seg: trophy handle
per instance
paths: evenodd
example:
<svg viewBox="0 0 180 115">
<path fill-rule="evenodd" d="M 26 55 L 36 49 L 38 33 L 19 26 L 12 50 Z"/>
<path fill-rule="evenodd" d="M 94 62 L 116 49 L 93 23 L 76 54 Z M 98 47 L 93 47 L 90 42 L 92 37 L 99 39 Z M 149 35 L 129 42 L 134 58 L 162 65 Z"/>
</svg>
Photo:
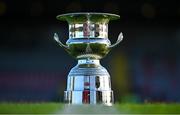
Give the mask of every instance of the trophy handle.
<svg viewBox="0 0 180 115">
<path fill-rule="evenodd" d="M 59 45 L 67 50 L 69 50 L 68 46 L 63 44 L 59 39 L 58 34 L 56 33 L 54 33 L 54 40 L 59 43 Z"/>
<path fill-rule="evenodd" d="M 119 35 L 117 40 L 116 43 L 113 44 L 108 47 L 111 48 L 112 48 L 119 44 L 123 39 L 123 36 L 122 31 Z"/>
</svg>

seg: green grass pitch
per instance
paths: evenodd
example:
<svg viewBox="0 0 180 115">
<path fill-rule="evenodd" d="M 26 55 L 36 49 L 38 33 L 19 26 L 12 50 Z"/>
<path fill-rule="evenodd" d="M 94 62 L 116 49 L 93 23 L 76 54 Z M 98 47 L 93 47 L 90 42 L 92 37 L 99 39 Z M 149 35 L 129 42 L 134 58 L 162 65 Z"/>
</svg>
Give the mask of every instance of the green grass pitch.
<svg viewBox="0 0 180 115">
<path fill-rule="evenodd" d="M 0 114 L 36 114 L 48 114 L 59 113 L 57 112 L 63 111 L 64 104 L 60 103 L 0 103 Z M 136 114 L 154 114 L 152 113 L 161 114 L 169 114 L 171 113 L 180 114 L 180 104 L 166 104 L 162 103 L 158 104 L 134 104 L 126 103 L 122 103 L 120 104 L 115 104 L 114 107 L 119 113 Z"/>
</svg>

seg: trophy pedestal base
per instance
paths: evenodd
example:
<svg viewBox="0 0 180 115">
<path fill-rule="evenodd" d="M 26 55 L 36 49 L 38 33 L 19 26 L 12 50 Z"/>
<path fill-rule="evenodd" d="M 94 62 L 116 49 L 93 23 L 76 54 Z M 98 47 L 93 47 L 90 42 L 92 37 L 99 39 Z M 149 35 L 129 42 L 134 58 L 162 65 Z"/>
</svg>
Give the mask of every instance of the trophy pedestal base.
<svg viewBox="0 0 180 115">
<path fill-rule="evenodd" d="M 71 70 L 68 76 L 67 85 L 67 89 L 64 94 L 64 99 L 66 103 L 71 104 L 101 104 L 105 105 L 110 106 L 114 103 L 114 99 L 113 92 L 111 89 L 111 83 L 110 76 L 106 69 L 100 65 L 99 60 L 92 60 L 84 59 L 82 60 L 78 60 L 78 64 L 73 68 Z"/>
<path fill-rule="evenodd" d="M 82 104 L 101 104 L 109 106 L 112 106 L 113 104 L 113 91 L 95 91 L 85 90 L 83 91 L 65 91 L 64 94 L 64 99 L 66 103 L 71 104 L 79 104 L 77 105 Z"/>
</svg>

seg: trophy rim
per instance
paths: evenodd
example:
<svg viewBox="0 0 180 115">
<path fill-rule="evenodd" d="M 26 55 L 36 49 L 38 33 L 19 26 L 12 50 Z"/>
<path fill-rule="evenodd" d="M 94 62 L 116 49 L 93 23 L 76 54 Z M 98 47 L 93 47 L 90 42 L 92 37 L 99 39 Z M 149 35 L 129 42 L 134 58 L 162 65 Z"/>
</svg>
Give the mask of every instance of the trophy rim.
<svg viewBox="0 0 180 115">
<path fill-rule="evenodd" d="M 106 18 L 110 20 L 116 20 L 120 18 L 120 15 L 115 14 L 111 13 L 107 13 L 93 12 L 79 12 L 75 13 L 69 13 L 61 14 L 56 16 L 57 19 L 63 21 L 67 21 L 67 18 L 72 17 L 70 18 L 81 16 L 93 15 L 96 16 L 101 16 L 101 18 Z"/>
</svg>

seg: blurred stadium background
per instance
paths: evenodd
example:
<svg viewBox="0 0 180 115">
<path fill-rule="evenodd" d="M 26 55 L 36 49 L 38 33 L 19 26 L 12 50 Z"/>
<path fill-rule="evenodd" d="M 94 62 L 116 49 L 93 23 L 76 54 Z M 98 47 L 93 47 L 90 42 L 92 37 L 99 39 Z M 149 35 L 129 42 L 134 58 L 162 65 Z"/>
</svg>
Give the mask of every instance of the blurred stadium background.
<svg viewBox="0 0 180 115">
<path fill-rule="evenodd" d="M 180 2 L 174 0 L 168 1 L 158 0 L 146 0 L 132 1 L 128 0 L 124 1 L 106 0 L 76 0 L 72 1 L 68 0 L 58 0 L 54 1 L 42 0 L 28 0 L 24 1 L 20 0 L 0 0 L 0 101 L 3 102 L 44 102 L 55 101 L 53 102 L 63 101 L 63 93 L 66 87 L 66 78 L 71 68 L 76 65 L 77 61 L 68 55 L 53 39 L 53 33 L 56 32 L 61 36 L 63 43 L 68 39 L 68 27 L 67 23 L 56 20 L 56 15 L 72 12 L 102 12 L 115 13 L 120 15 L 122 19 L 115 21 L 111 21 L 109 25 L 109 38 L 112 42 L 116 41 L 118 35 L 121 30 L 124 34 L 124 41 L 110 52 L 108 56 L 101 61 L 102 65 L 108 69 L 111 75 L 112 81 L 112 87 L 114 91 L 116 102 L 133 102 L 137 103 L 146 102 L 180 102 L 180 26 Z"/>
</svg>

